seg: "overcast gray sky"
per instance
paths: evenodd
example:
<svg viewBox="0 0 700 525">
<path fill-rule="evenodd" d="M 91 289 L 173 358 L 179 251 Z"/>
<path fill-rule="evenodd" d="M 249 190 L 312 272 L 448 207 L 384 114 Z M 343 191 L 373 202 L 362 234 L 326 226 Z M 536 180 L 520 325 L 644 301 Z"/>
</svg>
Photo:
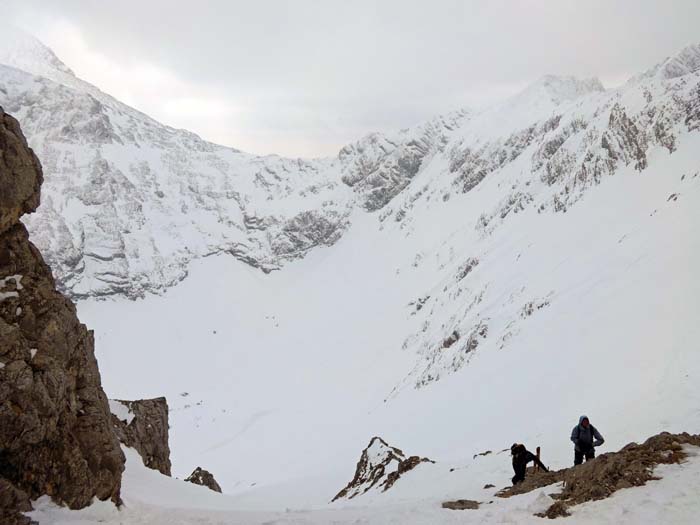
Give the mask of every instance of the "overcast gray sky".
<svg viewBox="0 0 700 525">
<path fill-rule="evenodd" d="M 294 1 L 154 0 L 0 0 L 3 17 L 38 36 L 81 78 L 167 124 L 192 130 L 207 139 L 257 153 L 277 153 L 294 156 L 333 155 L 343 145 L 369 132 L 400 129 L 454 108 L 485 105 L 516 92 L 546 73 L 585 77 L 598 76 L 607 87 L 614 86 L 693 42 L 700 42 L 700 0 L 477 1 L 459 0 Z"/>
</svg>

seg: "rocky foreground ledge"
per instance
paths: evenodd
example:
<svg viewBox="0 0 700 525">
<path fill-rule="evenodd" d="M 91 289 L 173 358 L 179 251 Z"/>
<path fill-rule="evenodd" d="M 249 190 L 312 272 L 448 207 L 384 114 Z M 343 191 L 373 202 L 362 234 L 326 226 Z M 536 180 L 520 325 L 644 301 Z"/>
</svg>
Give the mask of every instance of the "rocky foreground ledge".
<svg viewBox="0 0 700 525">
<path fill-rule="evenodd" d="M 0 109 L 0 521 L 3 525 L 30 523 L 20 512 L 31 509 L 29 501 L 47 493 L 56 502 L 72 508 L 82 508 L 96 498 L 118 502 L 125 459 L 112 426 L 110 411 L 94 354 L 93 334 L 77 318 L 75 305 L 57 291 L 51 271 L 34 245 L 30 242 L 26 228 L 19 220 L 22 215 L 35 211 L 40 201 L 40 188 L 43 178 L 40 162 L 28 146 L 17 121 Z"/>
<path fill-rule="evenodd" d="M 546 511 L 536 516 L 553 519 L 570 515 L 569 508 L 585 502 L 605 499 L 621 489 L 641 486 L 652 480 L 661 479 L 654 475 L 654 468 L 662 464 L 675 464 L 682 463 L 688 455 L 685 448 L 686 445 L 700 447 L 700 435 L 692 435 L 687 433 L 673 434 L 663 432 L 649 438 L 642 444 L 630 443 L 617 452 L 605 453 L 592 460 L 578 466 L 550 472 L 529 470 L 524 482 L 501 490 L 495 494 L 497 497 L 506 498 L 530 492 L 537 489 L 561 484 L 557 491 L 548 495 L 555 501 Z M 452 510 L 479 509 L 482 502 L 467 500 L 445 501 L 441 506 Z"/>
</svg>

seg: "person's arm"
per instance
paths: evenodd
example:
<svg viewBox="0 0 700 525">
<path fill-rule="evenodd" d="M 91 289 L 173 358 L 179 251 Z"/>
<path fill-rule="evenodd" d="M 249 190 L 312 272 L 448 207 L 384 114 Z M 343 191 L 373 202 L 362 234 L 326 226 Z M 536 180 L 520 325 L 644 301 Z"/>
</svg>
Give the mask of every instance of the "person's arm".
<svg viewBox="0 0 700 525">
<path fill-rule="evenodd" d="M 579 434 L 578 431 L 578 426 L 575 426 L 572 431 L 570 440 L 576 445 L 577 449 L 579 444 L 578 441 Z"/>
<path fill-rule="evenodd" d="M 536 455 L 529 451 L 527 451 L 526 459 L 528 464 L 531 460 L 533 462 L 546 472 L 548 472 L 548 470 L 546 466 L 539 460 Z"/>
<path fill-rule="evenodd" d="M 538 465 L 543 471 L 548 472 L 549 471 L 547 467 L 543 464 L 537 456 L 533 454 L 531 454 L 532 458 L 532 462 L 533 460 L 537 466 Z"/>
<path fill-rule="evenodd" d="M 593 446 L 596 447 L 602 445 L 605 441 L 603 437 L 594 426 L 593 428 L 593 435 L 595 439 Z"/>
</svg>

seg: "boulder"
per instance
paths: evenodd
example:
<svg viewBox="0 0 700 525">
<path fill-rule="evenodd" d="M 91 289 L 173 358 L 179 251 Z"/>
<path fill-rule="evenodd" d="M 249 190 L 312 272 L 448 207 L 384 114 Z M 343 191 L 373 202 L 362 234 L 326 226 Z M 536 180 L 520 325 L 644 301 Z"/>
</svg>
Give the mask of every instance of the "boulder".
<svg viewBox="0 0 700 525">
<path fill-rule="evenodd" d="M 221 488 L 217 482 L 212 474 L 208 471 L 199 467 L 197 467 L 190 476 L 185 479 L 186 482 L 189 482 L 206 487 L 213 491 L 221 493 L 222 492 Z"/>
<path fill-rule="evenodd" d="M 446 509 L 455 510 L 475 510 L 479 509 L 480 503 L 476 501 L 472 500 L 462 499 L 457 500 L 443 502 L 441 506 Z"/>
<path fill-rule="evenodd" d="M 406 457 L 402 450 L 390 445 L 381 438 L 375 436 L 370 441 L 368 445 L 363 451 L 357 464 L 354 478 L 333 498 L 332 502 L 342 498 L 350 499 L 367 492 L 372 488 L 376 486 L 385 491 L 392 487 L 402 475 L 411 470 L 421 463 L 426 462 L 435 463 L 431 459 L 414 456 Z"/>
<path fill-rule="evenodd" d="M 93 498 L 118 502 L 125 459 L 112 429 L 110 413 L 94 353 L 93 335 L 77 318 L 75 305 L 57 291 L 51 271 L 36 248 L 29 240 L 27 231 L 19 219 L 22 214 L 34 212 L 39 203 L 39 189 L 43 178 L 40 164 L 22 134 L 17 121 L 0 109 L 0 478 L 31 499 L 47 494 L 56 502 L 76 509 L 91 504 Z"/>
<path fill-rule="evenodd" d="M 127 446 L 135 449 L 141 456 L 145 466 L 160 471 L 163 475 L 171 476 L 171 470 L 169 439 L 168 406 L 165 397 L 132 401 L 118 400 L 110 400 L 111 417 L 115 432 L 120 442 Z"/>
</svg>

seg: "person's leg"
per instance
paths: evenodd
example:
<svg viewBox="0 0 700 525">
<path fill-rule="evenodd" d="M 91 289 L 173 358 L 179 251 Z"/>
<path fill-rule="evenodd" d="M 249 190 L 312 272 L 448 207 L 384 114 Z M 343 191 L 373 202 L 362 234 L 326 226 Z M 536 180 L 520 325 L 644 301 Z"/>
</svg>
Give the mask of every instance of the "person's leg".
<svg viewBox="0 0 700 525">
<path fill-rule="evenodd" d="M 595 458 L 595 450 L 596 449 L 592 448 L 590 450 L 585 453 L 586 462 L 587 461 L 589 461 Z"/>
<path fill-rule="evenodd" d="M 583 459 L 584 455 L 583 453 L 577 450 L 575 450 L 575 455 L 574 466 L 579 465 L 583 463 Z"/>
<path fill-rule="evenodd" d="M 513 485 L 520 483 L 524 480 L 524 474 L 520 470 L 516 470 L 515 473 L 514 477 L 512 479 Z"/>
<path fill-rule="evenodd" d="M 525 472 L 526 468 L 527 467 L 518 465 L 519 466 L 514 466 L 514 470 L 515 474 L 513 478 L 512 477 L 513 485 L 514 485 L 523 481 L 524 481 L 525 477 Z"/>
</svg>

